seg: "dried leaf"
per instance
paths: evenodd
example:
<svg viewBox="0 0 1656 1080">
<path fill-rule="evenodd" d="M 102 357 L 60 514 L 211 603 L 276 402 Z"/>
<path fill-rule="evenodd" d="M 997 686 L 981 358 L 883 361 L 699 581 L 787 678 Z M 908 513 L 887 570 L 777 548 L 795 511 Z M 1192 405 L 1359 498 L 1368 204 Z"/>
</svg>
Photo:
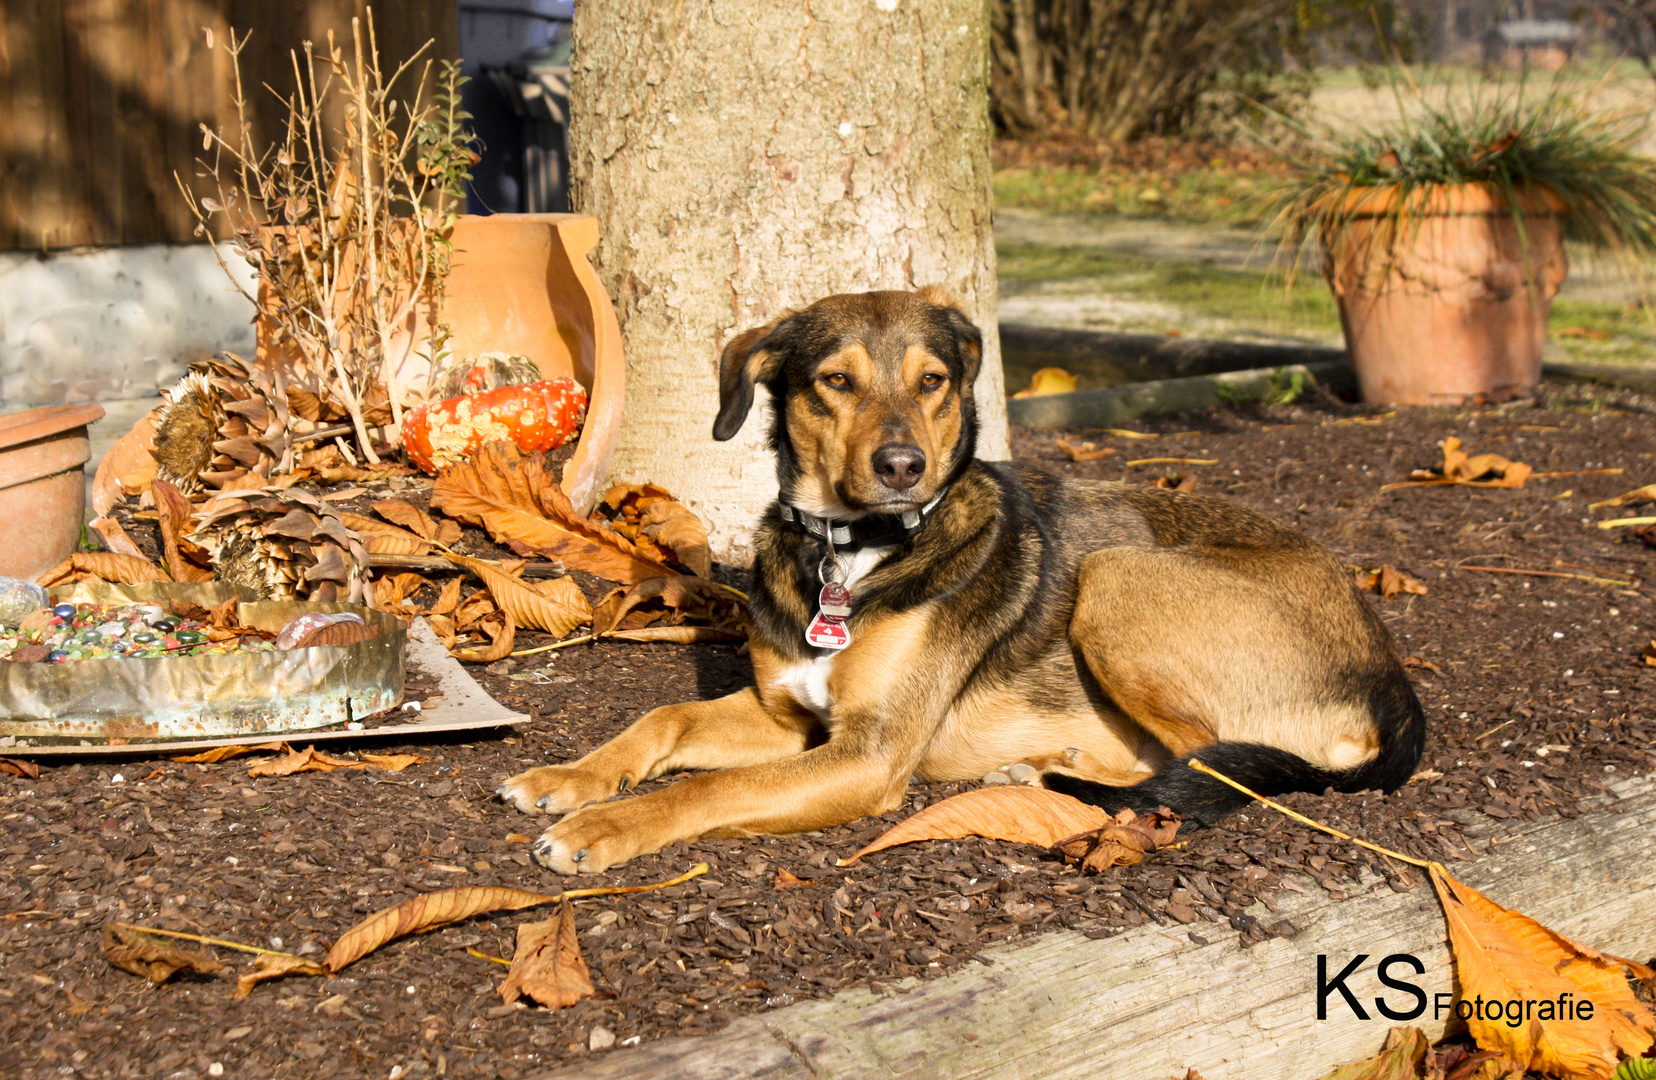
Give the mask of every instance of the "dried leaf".
<svg viewBox="0 0 1656 1080">
<path fill-rule="evenodd" d="M 10 775 L 28 779 L 39 779 L 39 767 L 36 763 L 25 760 L 4 757 L 0 757 L 0 774 Z"/>
<path fill-rule="evenodd" d="M 313 746 L 299 752 L 289 751 L 286 756 L 257 763 L 249 767 L 248 773 L 249 777 L 286 776 L 301 772 L 330 772 L 339 769 L 358 769 L 370 767 L 367 762 L 338 758 L 319 751 Z"/>
<path fill-rule="evenodd" d="M 293 648 L 307 648 L 317 646 L 346 646 L 374 639 L 380 635 L 377 628 L 362 622 L 350 621 L 341 621 L 320 626 L 306 634 L 294 644 Z"/>
<path fill-rule="evenodd" d="M 1635 506 L 1656 502 L 1656 484 L 1648 484 L 1615 497 L 1589 505 L 1589 509 L 1597 509 L 1607 507 L 1616 507 Z"/>
<path fill-rule="evenodd" d="M 140 492 L 155 475 L 157 464 L 152 454 L 156 409 L 136 421 L 128 433 L 120 438 L 101 458 L 92 487 L 92 506 L 99 519 L 107 519 L 111 510 L 124 494 Z M 136 487 L 127 488 L 124 481 L 127 476 L 148 473 Z"/>
<path fill-rule="evenodd" d="M 432 549 L 432 544 L 413 532 L 365 516 L 352 513 L 342 513 L 341 518 L 347 527 L 361 536 L 365 546 L 370 554 L 427 555 Z"/>
<path fill-rule="evenodd" d="M 508 888 L 479 886 L 443 890 L 414 897 L 370 915 L 343 933 L 324 958 L 323 967 L 330 973 L 335 973 L 390 941 L 409 934 L 423 933 L 482 913 L 519 910 L 559 899 L 562 894 L 544 894 Z"/>
<path fill-rule="evenodd" d="M 736 642 L 747 640 L 743 633 L 710 627 L 690 626 L 664 626 L 615 631 L 605 635 L 604 638 L 637 642 L 658 642 L 682 644 Z"/>
<path fill-rule="evenodd" d="M 446 546 L 459 538 L 459 527 L 452 522 L 438 522 L 425 511 L 404 499 L 383 499 L 372 504 L 371 508 L 387 520 L 428 541 L 435 541 Z M 443 539 L 446 533 L 452 534 L 454 539 Z"/>
<path fill-rule="evenodd" d="M 517 934 L 517 944 L 509 974 L 498 990 L 502 1000 L 509 1004 L 526 995 L 549 1009 L 564 1008 L 596 994 L 589 970 L 580 951 L 573 910 L 566 899 L 554 917 L 548 920 L 520 925 Z"/>
<path fill-rule="evenodd" d="M 1083 462 L 1095 460 L 1118 453 L 1117 449 L 1112 447 L 1099 448 L 1092 442 L 1083 442 L 1078 444 L 1069 440 L 1058 438 L 1055 444 L 1058 449 L 1068 456 L 1071 461 L 1078 462 Z"/>
<path fill-rule="evenodd" d="M 1193 474 L 1169 474 L 1157 478 L 1154 482 L 1154 486 L 1158 488 L 1186 492 L 1195 490 L 1197 483 L 1197 477 Z"/>
<path fill-rule="evenodd" d="M 782 890 L 806 887 L 815 883 L 811 880 L 799 878 L 788 870 L 784 868 L 779 868 L 773 884 L 774 889 Z"/>
<path fill-rule="evenodd" d="M 191 527 L 193 508 L 187 497 L 168 481 L 158 478 L 151 483 L 150 488 L 159 516 L 159 529 L 163 550 L 163 566 L 174 581 L 183 582 L 212 580 L 213 572 L 189 563 L 181 552 L 180 542 Z"/>
<path fill-rule="evenodd" d="M 44 586 L 89 580 L 123 584 L 136 584 L 146 582 L 171 582 L 171 578 L 164 570 L 142 557 L 106 552 L 75 552 L 57 566 L 43 574 L 37 581 Z"/>
<path fill-rule="evenodd" d="M 116 519 L 109 517 L 96 517 L 88 523 L 88 527 L 100 537 L 109 551 L 143 558 L 143 553 Z"/>
<path fill-rule="evenodd" d="M 447 649 L 451 650 L 455 647 L 457 636 L 454 620 L 446 615 L 432 615 L 426 620 L 433 633 L 443 645 Z"/>
<path fill-rule="evenodd" d="M 459 604 L 463 579 L 459 575 L 448 580 L 442 587 L 436 600 L 424 613 L 428 615 L 446 615 L 455 611 Z"/>
<path fill-rule="evenodd" d="M 1555 1013 L 1552 1019 L 1527 1014 L 1516 1028 L 1485 1010 L 1465 1022 L 1481 1049 L 1497 1051 L 1532 1070 L 1559 1076 L 1609 1077 L 1617 1066 L 1618 1056 L 1640 1057 L 1656 1042 L 1656 1017 L 1633 996 L 1625 973 L 1629 970 L 1643 979 L 1653 976 L 1650 969 L 1595 952 L 1568 939 L 1524 915 L 1502 907 L 1435 868 L 1431 872 L 1448 924 L 1461 998 L 1481 997 L 1485 1002 L 1530 1001 L 1545 1003 L 1534 1011 Z M 1595 1007 L 1590 1019 L 1578 1019 L 1573 1009 L 1561 1017 L 1550 1006 L 1557 1001 L 1591 1001 Z"/>
<path fill-rule="evenodd" d="M 953 839 L 975 836 L 1049 847 L 1061 840 L 1111 824 L 1112 819 L 1104 810 L 1048 789 L 1016 784 L 973 789 L 926 807 L 883 834 L 839 865 L 849 865 L 867 854 L 905 843 L 935 839 Z"/>
<path fill-rule="evenodd" d="M 1444 462 L 1440 472 L 1420 470 L 1411 473 L 1411 480 L 1395 484 L 1384 485 L 1381 490 L 1414 484 L 1463 484 L 1473 486 L 1496 488 L 1521 488 L 1533 470 L 1530 465 L 1511 461 L 1499 455 L 1489 453 L 1471 456 L 1462 449 L 1462 442 L 1458 437 L 1449 436 L 1441 443 Z"/>
<path fill-rule="evenodd" d="M 704 621 L 722 629 L 741 633 L 745 627 L 742 603 L 729 590 L 703 577 L 677 576 L 670 578 L 651 578 L 625 589 L 617 589 L 602 600 L 591 616 L 594 632 L 601 635 L 616 629 L 627 615 L 645 604 L 659 604 L 671 614 L 675 624 L 691 619 Z"/>
<path fill-rule="evenodd" d="M 1016 399 L 1073 392 L 1076 388 L 1076 377 L 1063 369 L 1055 367 L 1046 367 L 1035 372 L 1028 387 L 1012 395 Z"/>
<path fill-rule="evenodd" d="M 153 984 L 160 985 L 182 970 L 200 974 L 211 974 L 223 969 L 223 965 L 208 953 L 183 948 L 167 940 L 143 933 L 135 928 L 111 922 L 105 924 L 103 946 L 106 957 L 115 967 L 146 978 Z"/>
<path fill-rule="evenodd" d="M 699 578 L 711 575 L 711 562 L 705 526 L 695 514 L 676 500 L 664 489 L 652 484 L 634 484 L 613 486 L 600 500 L 598 512 L 611 519 L 621 519 L 630 527 L 622 528 L 617 522 L 617 529 L 637 544 L 642 552 L 658 561 L 670 561 L 686 567 Z"/>
<path fill-rule="evenodd" d="M 1116 865 L 1134 865 L 1143 861 L 1144 855 L 1172 843 L 1182 819 L 1164 807 L 1150 814 L 1139 816 L 1126 809 L 1119 812 L 1111 822 L 1098 829 L 1082 833 L 1057 842 L 1053 846 L 1069 863 L 1078 864 L 1086 871 L 1097 873 Z"/>
<path fill-rule="evenodd" d="M 1652 639 L 1645 648 L 1643 655 L 1643 659 L 1646 665 L 1656 667 L 1656 639 Z"/>
<path fill-rule="evenodd" d="M 1384 599 L 1391 599 L 1400 594 L 1427 595 L 1428 587 L 1421 581 L 1387 564 L 1377 571 L 1356 571 L 1354 579 L 1356 585 L 1360 590 L 1380 593 Z"/>
<path fill-rule="evenodd" d="M 1399 1026 L 1389 1030 L 1379 1055 L 1361 1062 L 1341 1066 L 1326 1074 L 1321 1080 L 1414 1080 L 1419 1074 L 1419 1067 L 1430 1049 L 1429 1039 L 1418 1028 Z"/>
<path fill-rule="evenodd" d="M 656 576 L 673 576 L 673 570 L 640 554 L 634 544 L 600 523 L 578 517 L 558 484 L 547 474 L 539 458 L 524 458 L 511 443 L 488 443 L 472 460 L 458 463 L 441 473 L 433 488 L 432 505 L 453 518 L 485 528 L 493 539 L 521 555 L 540 554 L 606 579 L 631 584 Z"/>
<path fill-rule="evenodd" d="M 254 969 L 239 976 L 233 996 L 233 1000 L 247 1000 L 255 987 L 260 982 L 289 975 L 323 976 L 327 973 L 317 962 L 302 957 L 284 954 L 261 954 L 254 960 Z"/>
<path fill-rule="evenodd" d="M 182 763 L 215 763 L 254 752 L 271 751 L 286 754 L 292 754 L 290 746 L 284 742 L 269 742 L 253 745 L 232 745 L 216 747 L 196 754 L 170 757 L 171 761 Z"/>
<path fill-rule="evenodd" d="M 589 623 L 593 614 L 591 605 L 571 578 L 563 577 L 538 582 L 533 586 L 488 562 L 449 553 L 445 558 L 473 573 L 483 581 L 496 604 L 509 615 L 516 626 L 543 630 L 561 638 L 575 628 Z"/>
<path fill-rule="evenodd" d="M 425 763 L 426 759 L 422 754 L 377 754 L 361 750 L 359 757 L 372 767 L 385 771 L 399 772 L 413 765 Z"/>
</svg>

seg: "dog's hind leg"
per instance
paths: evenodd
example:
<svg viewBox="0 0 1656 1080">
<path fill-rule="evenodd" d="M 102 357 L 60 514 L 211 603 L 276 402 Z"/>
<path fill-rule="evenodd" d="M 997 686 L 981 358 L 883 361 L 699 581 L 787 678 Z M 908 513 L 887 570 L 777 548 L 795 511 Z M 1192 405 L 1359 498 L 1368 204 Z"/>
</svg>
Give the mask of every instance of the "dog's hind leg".
<svg viewBox="0 0 1656 1080">
<path fill-rule="evenodd" d="M 678 704 L 654 709 L 604 745 L 573 763 L 538 767 L 509 778 L 496 791 L 503 800 L 526 812 L 564 813 L 626 791 L 645 780 L 679 769 L 722 769 L 761 764 L 805 751 L 813 726 L 807 717 L 775 713 L 765 707 L 752 687 L 716 700 Z"/>
</svg>

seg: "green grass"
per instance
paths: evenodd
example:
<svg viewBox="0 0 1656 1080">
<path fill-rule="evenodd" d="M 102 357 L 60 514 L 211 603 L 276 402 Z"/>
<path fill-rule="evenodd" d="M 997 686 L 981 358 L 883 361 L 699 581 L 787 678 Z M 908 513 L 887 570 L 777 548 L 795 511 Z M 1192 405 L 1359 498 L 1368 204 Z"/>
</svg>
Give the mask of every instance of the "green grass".
<svg viewBox="0 0 1656 1080">
<path fill-rule="evenodd" d="M 1549 341 L 1563 348 L 1574 360 L 1585 363 L 1619 363 L 1649 365 L 1656 361 L 1656 309 L 1596 301 L 1561 298 L 1555 301 L 1549 321 Z"/>
<path fill-rule="evenodd" d="M 1126 300 L 1150 301 L 1171 306 L 1205 321 L 1220 321 L 1238 330 L 1267 335 L 1322 340 L 1340 334 L 1339 319 L 1329 291 L 1318 282 L 1286 291 L 1278 279 L 1265 271 L 1238 271 L 1197 264 L 1161 260 L 1090 248 L 1008 245 L 998 248 L 998 274 L 1003 283 L 1026 284 L 1092 278 L 1101 294 Z M 1189 326 L 1170 324 L 1141 327 L 1148 332 L 1189 331 Z"/>
<path fill-rule="evenodd" d="M 1254 177 L 1216 169 L 1168 175 L 1147 175 L 1078 168 L 1036 167 L 999 169 L 994 176 L 995 205 L 1058 213 L 1159 218 L 1196 223 L 1239 222 L 1247 220 L 1245 208 L 1259 183 Z"/>
</svg>

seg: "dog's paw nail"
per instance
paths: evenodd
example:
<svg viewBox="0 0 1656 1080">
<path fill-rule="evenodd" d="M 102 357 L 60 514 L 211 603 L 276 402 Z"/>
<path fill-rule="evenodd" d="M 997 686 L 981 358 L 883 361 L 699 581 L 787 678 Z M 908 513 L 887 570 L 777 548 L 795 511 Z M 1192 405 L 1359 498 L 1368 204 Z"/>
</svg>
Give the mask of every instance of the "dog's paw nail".
<svg viewBox="0 0 1656 1080">
<path fill-rule="evenodd" d="M 1011 779 L 1006 772 L 996 770 L 985 775 L 981 782 L 986 785 L 992 785 L 1007 784 L 1011 782 Z"/>
<path fill-rule="evenodd" d="M 550 805 L 552 796 L 550 794 L 542 796 L 535 804 L 537 808 L 545 809 Z"/>
<path fill-rule="evenodd" d="M 1038 770 L 1029 764 L 1020 762 L 1009 767 L 1006 771 L 1006 775 L 1012 782 L 1023 783 L 1038 775 Z"/>
<path fill-rule="evenodd" d="M 536 840 L 531 847 L 531 851 L 538 855 L 544 855 L 550 852 L 552 846 L 543 838 Z"/>
<path fill-rule="evenodd" d="M 587 849 L 581 849 L 574 854 L 573 861 L 577 863 L 580 863 L 585 861 L 588 855 Z"/>
<path fill-rule="evenodd" d="M 507 797 L 508 789 L 507 784 L 502 784 L 495 789 L 494 794 L 503 799 Z"/>
<path fill-rule="evenodd" d="M 1065 755 L 1066 761 L 1073 764 L 1079 757 L 1082 752 L 1077 748 L 1071 747 L 1065 749 Z"/>
</svg>

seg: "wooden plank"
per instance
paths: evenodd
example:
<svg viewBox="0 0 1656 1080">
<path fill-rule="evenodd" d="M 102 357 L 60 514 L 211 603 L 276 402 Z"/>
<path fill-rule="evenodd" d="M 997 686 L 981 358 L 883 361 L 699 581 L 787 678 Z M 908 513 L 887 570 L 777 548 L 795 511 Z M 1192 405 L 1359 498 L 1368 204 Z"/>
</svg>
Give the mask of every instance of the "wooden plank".
<svg viewBox="0 0 1656 1080">
<path fill-rule="evenodd" d="M 18 154 L 13 121 L 14 38 L 18 33 L 16 13 L 12 5 L 0 6 L 0 251 L 18 247 L 17 224 L 18 218 L 17 196 L 19 187 Z"/>
<path fill-rule="evenodd" d="M 1315 1080 L 1334 1066 L 1374 1054 L 1392 1023 L 1370 1006 L 1368 1021 L 1357 1020 L 1333 993 L 1327 1020 L 1317 1020 L 1317 956 L 1327 956 L 1330 977 L 1359 953 L 1371 958 L 1347 983 L 1361 1003 L 1381 994 L 1373 964 L 1392 952 L 1416 955 L 1427 968 L 1422 977 L 1391 969 L 1432 995 L 1452 989 L 1450 961 L 1442 912 L 1428 883 L 1400 895 L 1372 877 L 1359 894 L 1337 903 L 1306 878 L 1306 895 L 1283 891 L 1273 913 L 1256 904 L 1250 913 L 1273 922 L 1287 917 L 1299 933 L 1242 949 L 1233 930 L 1209 924 L 1146 926 L 1100 941 L 1067 931 L 987 950 L 991 965 L 974 964 L 943 978 L 906 986 L 884 997 L 860 990 L 744 1018 L 711 1037 L 667 1039 L 532 1076 L 531 1080 L 733 1080 L 757 1076 L 807 1080 L 859 1080 L 875 1076 L 906 1080 L 1087 1080 L 1106 1075 L 1154 1078 L 1183 1075 L 1188 1067 L 1225 1080 Z M 1615 784 L 1591 814 L 1516 826 L 1460 810 L 1480 861 L 1452 868 L 1464 882 L 1588 946 L 1640 959 L 1656 953 L 1656 860 L 1650 859 L 1650 837 L 1656 834 L 1656 782 L 1645 776 Z M 1445 1028 L 1429 1011 L 1416 1023 L 1435 1039 Z M 1395 1010 L 1413 1006 L 1412 998 L 1393 990 L 1388 999 Z M 1193 943 L 1192 930 L 1213 942 Z"/>
</svg>

